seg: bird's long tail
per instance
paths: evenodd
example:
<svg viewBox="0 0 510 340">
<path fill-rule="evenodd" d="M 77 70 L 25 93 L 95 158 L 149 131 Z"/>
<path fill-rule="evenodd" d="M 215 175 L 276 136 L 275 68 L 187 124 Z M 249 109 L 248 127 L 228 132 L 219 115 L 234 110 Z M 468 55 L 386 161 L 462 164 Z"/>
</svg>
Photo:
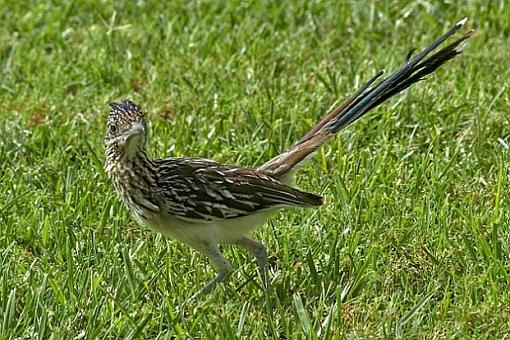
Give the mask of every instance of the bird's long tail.
<svg viewBox="0 0 510 340">
<path fill-rule="evenodd" d="M 427 58 L 429 54 L 462 27 L 466 23 L 467 17 L 457 23 L 445 34 L 420 53 L 411 59 L 413 50 L 407 55 L 405 64 L 401 68 L 377 84 L 373 84 L 383 75 L 382 71 L 377 74 L 353 95 L 336 108 L 316 125 L 298 142 L 288 151 L 272 159 L 257 169 L 275 178 L 284 179 L 312 156 L 316 150 L 341 129 L 351 124 L 371 110 L 418 81 L 423 80 L 425 76 L 432 73 L 440 66 L 460 53 L 459 45 L 473 34 L 473 30 L 468 31 L 461 37 Z"/>
</svg>

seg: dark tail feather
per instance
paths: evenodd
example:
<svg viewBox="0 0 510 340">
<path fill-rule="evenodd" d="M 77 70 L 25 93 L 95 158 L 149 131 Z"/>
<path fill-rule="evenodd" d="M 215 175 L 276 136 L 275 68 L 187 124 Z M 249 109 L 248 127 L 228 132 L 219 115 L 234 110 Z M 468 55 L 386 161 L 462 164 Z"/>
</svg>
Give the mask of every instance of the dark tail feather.
<svg viewBox="0 0 510 340">
<path fill-rule="evenodd" d="M 451 59 L 461 52 L 456 49 L 460 43 L 468 38 L 473 34 L 472 30 L 467 32 L 459 39 L 439 51 L 428 58 L 423 60 L 427 55 L 435 49 L 465 24 L 466 18 L 460 21 L 445 34 L 424 50 L 406 63 L 403 67 L 381 82 L 377 85 L 362 93 L 339 111 L 334 119 L 331 120 L 328 127 L 332 133 L 335 133 L 344 127 L 352 123 L 361 117 L 367 112 L 413 84 L 423 79 L 423 77 L 433 72 L 447 61 Z"/>
<path fill-rule="evenodd" d="M 385 91 L 383 95 L 372 103 L 367 109 L 366 111 L 368 111 L 382 103 L 396 94 L 404 90 L 413 84 L 424 79 L 425 76 L 432 73 L 443 64 L 462 52 L 458 49 L 457 49 L 460 44 L 471 36 L 475 32 L 471 30 L 467 32 L 460 38 L 446 47 L 442 49 L 414 67 L 412 72 L 413 74 L 406 79 Z"/>
<path fill-rule="evenodd" d="M 461 43 L 473 34 L 472 29 L 455 41 L 427 58 L 429 54 L 462 27 L 468 19 L 465 18 L 452 27 L 449 31 L 420 53 L 411 59 L 414 49 L 407 54 L 405 64 L 397 71 L 376 85 L 373 84 L 384 74 L 380 72 L 366 83 L 361 89 L 336 108 L 316 125 L 297 143 L 288 151 L 277 156 L 257 169 L 276 178 L 286 178 L 294 170 L 310 158 L 317 149 L 341 129 L 351 124 L 369 111 L 415 83 L 423 80 L 425 76 L 432 73 L 443 64 L 461 52 L 458 48 Z"/>
<path fill-rule="evenodd" d="M 343 102 L 340 106 L 336 108 L 311 129 L 297 144 L 299 144 L 307 140 L 312 136 L 318 131 L 320 130 L 328 123 L 337 116 L 356 100 L 360 97 L 366 94 L 371 85 L 384 74 L 384 71 L 381 71 L 372 78 L 360 89 L 353 95 Z"/>
</svg>

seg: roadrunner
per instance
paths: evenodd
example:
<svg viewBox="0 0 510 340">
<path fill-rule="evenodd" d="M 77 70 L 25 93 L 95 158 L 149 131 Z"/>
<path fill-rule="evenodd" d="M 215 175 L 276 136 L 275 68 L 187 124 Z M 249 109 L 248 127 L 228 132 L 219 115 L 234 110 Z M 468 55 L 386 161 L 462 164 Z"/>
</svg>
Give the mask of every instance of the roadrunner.
<svg viewBox="0 0 510 340">
<path fill-rule="evenodd" d="M 403 66 L 393 74 L 376 84 L 384 72 L 379 72 L 354 94 L 325 117 L 288 151 L 272 159 L 256 169 L 220 164 L 211 160 L 199 158 L 179 158 L 151 159 L 146 155 L 147 133 L 144 114 L 140 107 L 131 101 L 125 100 L 120 103 L 112 103 L 107 124 L 105 169 L 120 195 L 137 219 L 151 228 L 179 241 L 184 242 L 208 257 L 217 270 L 216 276 L 199 291 L 206 294 L 231 274 L 233 269 L 220 250 L 219 244 L 234 244 L 249 251 L 257 260 L 264 285 L 268 285 L 267 268 L 267 252 L 264 245 L 250 237 L 250 232 L 263 223 L 282 208 L 291 207 L 317 207 L 323 203 L 322 197 L 290 187 L 294 172 L 326 142 L 340 130 L 360 118 L 370 110 L 417 82 L 460 53 L 459 45 L 471 36 L 473 31 L 469 31 L 455 41 L 430 56 L 427 56 L 464 25 L 467 19 L 463 19 L 423 51 L 414 57 L 409 53 Z"/>
</svg>

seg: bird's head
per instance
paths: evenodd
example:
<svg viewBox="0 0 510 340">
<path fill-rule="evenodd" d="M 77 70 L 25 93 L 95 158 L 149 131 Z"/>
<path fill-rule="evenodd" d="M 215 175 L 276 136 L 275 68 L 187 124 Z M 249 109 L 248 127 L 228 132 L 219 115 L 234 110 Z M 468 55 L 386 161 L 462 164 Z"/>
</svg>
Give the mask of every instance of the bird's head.
<svg viewBox="0 0 510 340">
<path fill-rule="evenodd" d="M 124 100 L 120 103 L 110 103 L 111 110 L 108 117 L 107 126 L 107 132 L 105 140 L 107 148 L 113 148 L 124 156 L 136 154 L 136 152 L 145 150 L 147 136 L 144 115 L 140 107 L 130 100 Z"/>
</svg>

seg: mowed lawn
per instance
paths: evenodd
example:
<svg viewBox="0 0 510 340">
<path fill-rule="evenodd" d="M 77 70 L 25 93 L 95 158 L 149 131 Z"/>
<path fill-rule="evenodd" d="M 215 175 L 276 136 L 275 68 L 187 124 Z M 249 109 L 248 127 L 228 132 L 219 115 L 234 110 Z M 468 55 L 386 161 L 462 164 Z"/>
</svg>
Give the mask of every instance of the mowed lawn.
<svg viewBox="0 0 510 340">
<path fill-rule="evenodd" d="M 151 2 L 66 1 L 62 3 L 0 1 L 0 303 L 0 338 L 78 339 L 105 338 L 278 338 L 282 339 L 329 338 L 501 338 L 510 335 L 510 96 L 510 7 L 507 1 L 480 1 L 442 2 L 425 0 L 414 2 L 393 1 L 281 2 Z M 291 146 L 337 102 L 347 97 L 379 70 L 393 71 L 400 66 L 411 47 L 423 48 L 465 16 L 470 17 L 466 29 L 476 30 L 464 53 L 419 84 L 375 110 L 327 144 L 297 176 L 297 187 L 326 196 L 321 209 L 290 209 L 278 214 L 254 234 L 268 246 L 271 262 L 271 289 L 264 293 L 254 260 L 243 251 L 232 247 L 222 248 L 235 269 L 230 281 L 196 302 L 188 298 L 215 275 L 206 258 L 190 249 L 139 226 L 121 202 L 103 169 L 105 125 L 109 102 L 130 98 L 145 108 L 150 125 L 149 153 L 153 156 L 200 156 L 226 163 L 255 167 Z"/>
</svg>

